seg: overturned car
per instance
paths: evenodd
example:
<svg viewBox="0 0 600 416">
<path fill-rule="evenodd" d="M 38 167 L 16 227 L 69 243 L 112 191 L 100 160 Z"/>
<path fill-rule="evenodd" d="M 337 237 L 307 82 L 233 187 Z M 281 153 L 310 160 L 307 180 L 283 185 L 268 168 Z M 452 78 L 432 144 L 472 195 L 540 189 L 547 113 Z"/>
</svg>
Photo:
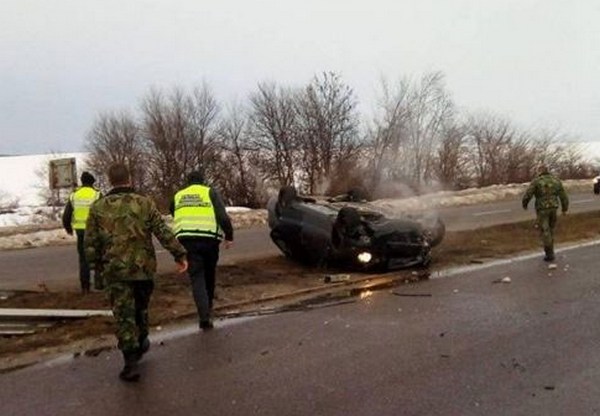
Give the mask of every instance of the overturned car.
<svg viewBox="0 0 600 416">
<path fill-rule="evenodd" d="M 340 267 L 358 270 L 390 270 L 414 266 L 426 266 L 430 261 L 430 249 L 442 241 L 445 233 L 445 225 L 437 215 L 432 214 L 422 215 L 406 214 L 396 218 L 375 205 L 361 198 L 359 193 L 353 192 L 334 198 L 327 199 L 299 196 L 294 188 L 289 186 L 281 188 L 277 198 L 272 198 L 267 205 L 271 239 L 285 255 L 298 261 L 311 265 Z"/>
</svg>

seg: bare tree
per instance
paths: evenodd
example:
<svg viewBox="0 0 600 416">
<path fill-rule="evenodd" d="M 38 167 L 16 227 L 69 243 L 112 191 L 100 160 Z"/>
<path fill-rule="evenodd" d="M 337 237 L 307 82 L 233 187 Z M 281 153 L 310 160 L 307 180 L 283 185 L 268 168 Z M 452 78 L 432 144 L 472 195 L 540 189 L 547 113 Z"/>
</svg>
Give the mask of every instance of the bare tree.
<svg viewBox="0 0 600 416">
<path fill-rule="evenodd" d="M 190 159 L 191 169 L 202 168 L 205 174 L 209 179 L 215 174 L 216 164 L 214 161 L 219 148 L 218 141 L 218 136 L 216 131 L 218 124 L 219 106 L 211 90 L 206 83 L 201 86 L 194 89 L 189 99 L 191 118 L 188 150 L 192 156 Z M 186 166 L 186 173 L 190 167 Z"/>
<path fill-rule="evenodd" d="M 434 153 L 441 140 L 444 132 L 453 121 L 454 113 L 454 105 L 446 89 L 444 75 L 440 72 L 426 73 L 414 87 L 413 91 L 409 95 L 409 108 L 407 122 L 407 128 L 408 138 L 407 142 L 408 152 L 408 158 L 403 161 L 407 166 L 410 177 L 415 183 L 428 182 L 433 178 L 433 170 Z"/>
<path fill-rule="evenodd" d="M 219 160 L 221 166 L 216 173 L 215 183 L 218 183 L 225 200 L 234 205 L 240 205 L 255 208 L 264 205 L 259 188 L 259 173 L 255 167 L 254 152 L 250 150 L 246 115 L 242 107 L 237 103 L 228 108 L 227 114 L 223 118 L 219 126 L 218 133 L 221 150 Z"/>
<path fill-rule="evenodd" d="M 156 90 L 151 91 L 142 102 L 142 121 L 143 135 L 146 143 L 149 178 L 150 185 L 155 192 L 161 204 L 165 205 L 184 181 L 186 175 L 193 170 L 201 169 L 209 180 L 216 168 L 216 137 L 213 130 L 218 112 L 218 106 L 209 88 L 205 86 L 188 95 L 180 89 L 175 89 L 167 96 Z"/>
<path fill-rule="evenodd" d="M 384 78 L 381 82 L 382 94 L 379 104 L 383 113 L 374 120 L 374 125 L 369 132 L 370 141 L 369 145 L 372 155 L 369 162 L 369 170 L 371 174 L 369 182 L 370 187 L 374 189 L 378 188 L 382 181 L 397 179 L 398 163 L 405 138 L 404 132 L 408 115 L 407 97 L 409 89 L 409 85 L 406 79 L 402 80 L 394 92 Z"/>
<path fill-rule="evenodd" d="M 311 83 L 305 88 L 303 92 L 297 95 L 296 104 L 303 154 L 301 165 L 306 178 L 305 188 L 310 194 L 322 192 L 326 189 L 317 189 L 326 181 L 330 181 L 343 174 L 342 168 L 347 167 L 351 160 L 356 158 L 361 147 L 358 138 L 358 127 L 359 119 L 356 109 L 356 100 L 352 89 L 342 81 L 339 75 L 329 72 L 314 77 Z"/>
<path fill-rule="evenodd" d="M 250 107 L 249 132 L 253 149 L 260 155 L 259 167 L 267 180 L 275 180 L 279 186 L 294 183 L 294 175 L 299 156 L 297 122 L 294 99 L 294 94 L 292 90 L 278 87 L 274 84 L 258 84 L 258 90 L 250 96 Z"/>
<path fill-rule="evenodd" d="M 470 145 L 471 162 L 475 173 L 475 181 L 477 186 L 486 186 L 503 182 L 506 166 L 508 162 L 508 154 L 515 136 L 516 131 L 509 120 L 491 114 L 481 113 L 469 117 L 467 124 L 467 132 Z"/>
<path fill-rule="evenodd" d="M 146 156 L 140 134 L 139 127 L 132 116 L 127 112 L 112 113 L 108 112 L 99 115 L 96 119 L 86 138 L 86 148 L 90 154 L 88 160 L 88 165 L 91 170 L 99 174 L 107 172 L 109 166 L 114 163 L 122 163 L 129 167 L 132 177 L 133 184 L 140 189 L 146 190 L 147 184 Z M 98 175 L 100 186 L 106 187 L 104 175 Z"/>
<path fill-rule="evenodd" d="M 461 125 L 454 125 L 447 129 L 444 133 L 439 144 L 434 165 L 434 174 L 437 180 L 445 187 L 449 187 L 452 189 L 460 189 L 468 187 L 471 181 L 468 163 L 465 126 Z"/>
<path fill-rule="evenodd" d="M 455 111 L 453 102 L 446 88 L 443 74 L 439 72 L 425 73 L 417 82 L 405 78 L 392 89 L 384 80 L 382 83 L 383 97 L 380 103 L 382 114 L 375 120 L 371 135 L 371 144 L 374 155 L 372 163 L 373 169 L 373 187 L 377 187 L 381 181 L 401 181 L 407 183 L 413 187 L 417 187 L 434 179 L 437 171 L 435 165 L 437 158 L 436 152 L 447 132 L 453 127 Z"/>
</svg>

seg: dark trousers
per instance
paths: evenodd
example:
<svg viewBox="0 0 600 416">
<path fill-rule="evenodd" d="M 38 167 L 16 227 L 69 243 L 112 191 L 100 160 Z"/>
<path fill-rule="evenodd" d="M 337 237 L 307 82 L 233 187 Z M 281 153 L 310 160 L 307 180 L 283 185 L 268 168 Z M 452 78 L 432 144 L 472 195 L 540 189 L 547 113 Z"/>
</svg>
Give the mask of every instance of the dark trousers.
<svg viewBox="0 0 600 416">
<path fill-rule="evenodd" d="M 194 300 L 196 305 L 200 321 L 210 321 L 215 289 L 216 271 L 216 267 L 219 255 L 219 241 L 212 238 L 182 238 L 180 241 L 187 251 L 188 269 L 188 273 L 191 281 Z"/>
<path fill-rule="evenodd" d="M 148 326 L 148 306 L 155 283 L 151 280 L 142 280 L 140 281 L 127 281 L 113 282 L 107 285 L 107 291 L 110 299 L 113 315 L 117 325 L 116 334 L 118 341 L 118 347 L 125 353 L 132 353 L 138 350 L 140 340 L 148 336 L 149 331 Z"/>
<path fill-rule="evenodd" d="M 77 245 L 77 249 L 79 261 L 79 274 L 80 282 L 82 290 L 90 290 L 90 269 L 85 256 L 84 243 L 84 236 L 85 230 L 76 229 Z"/>
<path fill-rule="evenodd" d="M 554 231 L 556 227 L 557 221 L 557 209 L 547 209 L 543 210 L 537 210 L 537 220 L 540 232 L 541 239 L 545 249 L 553 251 L 554 245 Z"/>
</svg>

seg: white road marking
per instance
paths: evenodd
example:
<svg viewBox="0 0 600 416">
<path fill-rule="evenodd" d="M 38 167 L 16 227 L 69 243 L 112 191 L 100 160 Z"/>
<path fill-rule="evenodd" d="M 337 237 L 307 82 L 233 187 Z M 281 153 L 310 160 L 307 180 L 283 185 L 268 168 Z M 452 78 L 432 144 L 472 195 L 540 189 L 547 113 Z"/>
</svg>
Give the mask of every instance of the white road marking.
<svg viewBox="0 0 600 416">
<path fill-rule="evenodd" d="M 472 215 L 478 217 L 476 216 L 494 215 L 494 214 L 507 213 L 513 211 L 510 209 L 506 209 L 504 210 L 496 210 L 492 211 L 480 212 L 472 214 Z"/>
<path fill-rule="evenodd" d="M 452 268 L 435 271 L 430 274 L 429 279 L 435 279 L 449 277 L 475 271 L 483 270 L 497 266 L 513 264 L 518 262 L 535 258 L 540 256 L 539 252 L 537 253 L 531 253 L 517 256 L 512 258 L 495 260 L 479 265 L 460 266 Z M 559 248 L 555 248 L 555 253 L 562 253 L 581 248 L 591 247 L 600 245 L 600 240 L 595 240 L 588 242 L 578 243 Z"/>
<path fill-rule="evenodd" d="M 572 201 L 572 204 L 578 204 L 594 202 L 596 200 L 594 199 L 586 199 L 584 200 Z"/>
</svg>

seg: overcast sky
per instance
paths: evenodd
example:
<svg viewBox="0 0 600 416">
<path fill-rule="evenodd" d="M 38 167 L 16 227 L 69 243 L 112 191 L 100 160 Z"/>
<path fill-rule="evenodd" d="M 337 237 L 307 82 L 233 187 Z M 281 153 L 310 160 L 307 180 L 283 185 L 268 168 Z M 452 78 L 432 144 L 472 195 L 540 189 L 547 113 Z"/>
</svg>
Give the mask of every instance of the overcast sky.
<svg viewBox="0 0 600 416">
<path fill-rule="evenodd" d="M 86 133 L 98 113 L 104 110 L 134 109 L 150 87 L 170 88 L 174 86 L 191 87 L 206 81 L 222 103 L 245 99 L 259 81 L 273 81 L 291 86 L 304 85 L 316 72 L 337 71 L 356 92 L 365 115 L 374 108 L 381 76 L 393 80 L 433 70 L 443 71 L 457 105 L 472 110 L 487 110 L 509 117 L 524 127 L 546 125 L 560 128 L 583 139 L 600 141 L 600 0 L 293 0 L 52 0 L 5 0 L 0 5 L 0 154 L 35 153 L 82 150 Z"/>
</svg>

